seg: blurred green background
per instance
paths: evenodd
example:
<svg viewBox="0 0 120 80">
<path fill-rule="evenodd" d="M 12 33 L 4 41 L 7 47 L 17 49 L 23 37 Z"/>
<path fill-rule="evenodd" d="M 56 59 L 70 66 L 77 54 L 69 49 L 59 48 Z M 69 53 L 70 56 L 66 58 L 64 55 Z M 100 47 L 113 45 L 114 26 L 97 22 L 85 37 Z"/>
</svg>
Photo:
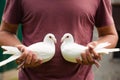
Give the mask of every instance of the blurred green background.
<svg viewBox="0 0 120 80">
<path fill-rule="evenodd" d="M 2 67 L 0 67 L 0 73 L 1 73 L 14 68 L 18 66 L 16 65 L 15 61 L 14 61 L 10 63 L 9 63 L 6 65 Z M 0 0 L 0 23 L 1 21 L 4 9 L 5 3 L 6 0 Z M 2 49 L 0 47 L 0 61 L 4 60 L 10 57 L 12 55 L 3 55 L 2 53 Z M 21 27 L 21 25 L 19 25 L 19 29 L 17 34 L 19 39 L 22 40 Z"/>
</svg>

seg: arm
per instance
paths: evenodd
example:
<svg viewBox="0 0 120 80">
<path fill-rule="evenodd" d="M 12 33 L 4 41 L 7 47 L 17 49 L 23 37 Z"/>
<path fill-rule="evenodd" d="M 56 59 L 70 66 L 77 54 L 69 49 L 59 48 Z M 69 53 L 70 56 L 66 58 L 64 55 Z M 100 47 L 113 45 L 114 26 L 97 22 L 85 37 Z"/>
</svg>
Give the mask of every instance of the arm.
<svg viewBox="0 0 120 80">
<path fill-rule="evenodd" d="M 34 67 L 40 65 L 41 61 L 42 60 L 38 60 L 37 57 L 33 52 L 26 49 L 26 45 L 25 47 L 19 40 L 16 35 L 17 30 L 18 28 L 18 24 L 11 24 L 7 23 L 4 21 L 2 21 L 0 29 L 0 45 L 5 45 L 14 46 L 18 47 L 18 48 L 22 53 L 21 57 L 16 61 L 20 64 L 24 61 L 24 66 L 27 67 Z"/>
<path fill-rule="evenodd" d="M 99 37 L 98 40 L 91 42 L 88 44 L 89 49 L 87 50 L 86 51 L 86 52 L 81 54 L 82 60 L 78 59 L 80 58 L 77 59 L 78 63 L 83 64 L 92 65 L 93 64 L 97 64 L 95 65 L 99 66 L 99 63 L 97 61 L 101 60 L 101 56 L 94 51 L 94 47 L 95 47 L 99 44 L 104 42 L 108 42 L 112 44 L 106 48 L 112 48 L 116 46 L 118 40 L 118 36 L 114 25 L 110 25 L 112 26 L 106 26 L 97 28 Z M 91 56 L 92 53 L 94 56 Z"/>
<path fill-rule="evenodd" d="M 17 37 L 16 34 L 18 28 L 18 24 L 11 24 L 7 23 L 4 21 L 1 22 L 0 31 L 0 45 L 7 45 L 14 46 L 22 44 L 21 43 Z"/>
<path fill-rule="evenodd" d="M 116 46 L 118 40 L 118 36 L 114 25 L 110 26 L 108 26 L 97 28 L 98 32 L 99 38 L 97 41 L 98 44 L 102 42 L 108 42 L 112 44 L 107 48 L 112 48 Z"/>
</svg>

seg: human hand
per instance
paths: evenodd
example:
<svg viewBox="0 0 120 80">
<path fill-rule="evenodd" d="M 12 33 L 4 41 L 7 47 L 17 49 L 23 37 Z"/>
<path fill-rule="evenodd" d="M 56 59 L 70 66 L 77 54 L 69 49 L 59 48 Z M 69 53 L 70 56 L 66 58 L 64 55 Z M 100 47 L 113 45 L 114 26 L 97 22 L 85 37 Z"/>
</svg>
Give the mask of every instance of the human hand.
<svg viewBox="0 0 120 80">
<path fill-rule="evenodd" d="M 40 65 L 41 63 L 42 65 L 42 59 L 38 59 L 36 55 L 36 54 L 29 50 L 28 50 L 26 46 L 22 45 L 18 45 L 17 47 L 22 53 L 22 55 L 20 56 L 21 57 L 16 60 L 17 64 L 19 64 L 18 69 L 22 67 L 22 68 L 27 67 L 35 67 Z"/>
<path fill-rule="evenodd" d="M 85 64 L 85 65 L 92 65 L 92 64 L 95 64 L 98 68 L 100 65 L 98 61 L 101 60 L 101 55 L 95 52 L 94 48 L 97 46 L 98 43 L 94 41 L 94 42 L 91 42 L 87 45 L 88 49 L 86 50 L 85 53 L 83 53 L 80 55 L 81 59 L 79 57 L 76 59 L 78 63 L 80 63 L 80 64 Z M 82 59 L 82 60 L 81 60 Z"/>
</svg>

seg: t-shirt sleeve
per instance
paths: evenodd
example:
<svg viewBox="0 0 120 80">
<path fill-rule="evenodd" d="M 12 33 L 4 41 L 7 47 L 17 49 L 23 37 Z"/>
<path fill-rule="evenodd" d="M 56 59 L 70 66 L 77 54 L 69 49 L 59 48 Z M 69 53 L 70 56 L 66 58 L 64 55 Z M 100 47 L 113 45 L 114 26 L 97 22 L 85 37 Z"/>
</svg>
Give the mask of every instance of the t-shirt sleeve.
<svg viewBox="0 0 120 80">
<path fill-rule="evenodd" d="M 96 27 L 109 26 L 113 24 L 114 24 L 114 22 L 112 16 L 112 9 L 111 0 L 100 0 L 100 3 L 96 13 L 95 20 L 95 25 Z"/>
<path fill-rule="evenodd" d="M 21 22 L 22 14 L 21 9 L 20 0 L 6 0 L 6 4 L 4 10 L 2 18 L 3 21 L 14 24 L 19 24 Z"/>
</svg>

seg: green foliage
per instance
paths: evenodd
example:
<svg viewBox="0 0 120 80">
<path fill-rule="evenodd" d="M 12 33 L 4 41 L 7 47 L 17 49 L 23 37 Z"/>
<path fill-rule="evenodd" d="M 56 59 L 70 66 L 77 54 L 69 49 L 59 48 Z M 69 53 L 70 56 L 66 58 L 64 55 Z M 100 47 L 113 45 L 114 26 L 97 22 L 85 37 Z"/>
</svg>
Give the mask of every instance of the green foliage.
<svg viewBox="0 0 120 80">
<path fill-rule="evenodd" d="M 2 72 L 15 68 L 17 66 L 15 62 L 12 62 L 2 67 L 0 67 L 0 72 Z M 0 23 L 2 18 L 5 2 L 7 0 L 0 0 Z M 12 55 L 3 55 L 2 52 L 3 52 L 1 48 L 0 49 L 0 61 L 2 61 L 6 59 Z M 19 25 L 19 27 L 17 35 L 20 40 L 22 40 L 22 34 L 21 29 L 21 25 Z"/>
</svg>

